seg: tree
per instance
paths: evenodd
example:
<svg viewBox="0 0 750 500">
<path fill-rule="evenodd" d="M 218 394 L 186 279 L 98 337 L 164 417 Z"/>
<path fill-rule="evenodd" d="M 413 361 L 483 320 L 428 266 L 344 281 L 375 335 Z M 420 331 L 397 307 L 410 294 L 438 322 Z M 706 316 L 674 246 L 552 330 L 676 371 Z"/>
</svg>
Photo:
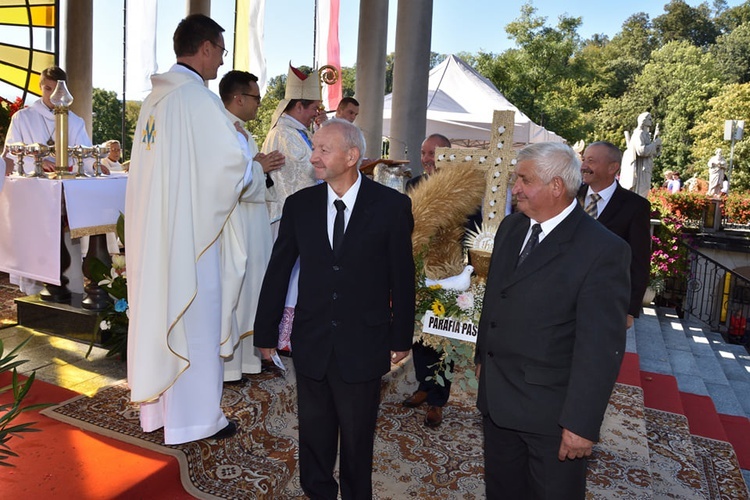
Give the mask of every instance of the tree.
<svg viewBox="0 0 750 500">
<path fill-rule="evenodd" d="M 704 178 L 708 178 L 707 160 L 714 154 L 716 148 L 722 148 L 726 159 L 729 164 L 730 142 L 724 140 L 724 126 L 725 120 L 750 117 L 750 83 L 726 85 L 718 95 L 709 100 L 707 108 L 701 115 L 690 133 L 695 139 L 690 151 L 696 165 L 695 172 Z M 750 190 L 750 136 L 746 132 L 743 139 L 735 144 L 731 182 L 732 190 Z"/>
<path fill-rule="evenodd" d="M 741 25 L 750 22 L 750 0 L 747 0 L 741 5 L 718 12 L 714 20 L 717 27 L 725 34 L 731 31 Z"/>
<path fill-rule="evenodd" d="M 355 86 L 356 82 L 356 67 L 341 67 L 340 77 L 342 84 L 342 97 L 354 97 L 356 90 Z"/>
<path fill-rule="evenodd" d="M 100 144 L 111 139 L 115 139 L 120 140 L 123 134 L 122 127 L 122 105 L 114 91 L 108 91 L 94 87 L 92 95 L 92 107 L 93 111 L 92 130 L 92 140 L 94 144 Z"/>
<path fill-rule="evenodd" d="M 686 41 L 698 47 L 707 47 L 715 42 L 716 37 L 720 35 L 720 31 L 711 18 L 711 9 L 705 2 L 696 7 L 692 7 L 683 0 L 672 0 L 664 6 L 665 14 L 655 18 L 653 24 L 662 45 L 675 41 Z"/>
<path fill-rule="evenodd" d="M 138 120 L 142 103 L 139 101 L 126 101 L 126 118 L 127 132 L 125 135 L 125 144 L 122 144 L 122 157 L 121 161 L 126 161 L 130 159 L 134 137 L 135 130 Z M 137 140 L 141 140 L 140 136 Z"/>
<path fill-rule="evenodd" d="M 92 144 L 101 144 L 111 139 L 122 140 L 123 136 L 122 125 L 122 102 L 117 98 L 117 94 L 113 91 L 108 91 L 94 87 L 92 95 L 93 118 L 92 123 Z M 124 145 L 122 143 L 123 161 L 129 158 L 133 140 L 133 134 L 137 121 L 140 103 L 126 102 Z"/>
<path fill-rule="evenodd" d="M 641 112 L 650 111 L 655 124 L 659 123 L 664 144 L 661 156 L 655 160 L 654 179 L 661 179 L 661 172 L 666 169 L 676 170 L 686 174 L 691 171 L 692 158 L 690 150 L 693 140 L 691 130 L 707 107 L 709 99 L 718 94 L 722 82 L 713 56 L 685 41 L 668 44 L 654 52 L 650 61 L 625 94 L 619 98 L 606 100 L 596 114 L 596 127 L 595 134 L 598 139 L 610 140 L 624 148 L 623 132 L 632 130 L 636 124 L 636 118 Z"/>
<path fill-rule="evenodd" d="M 736 83 L 745 83 L 750 82 L 750 21 L 737 27 L 728 34 L 720 36 L 710 50 L 714 55 L 721 72 L 726 77 L 728 81 Z"/>
<path fill-rule="evenodd" d="M 506 26 L 506 31 L 516 46 L 495 57 L 490 54 L 480 54 L 476 62 L 481 73 L 489 78 L 506 97 L 537 123 L 546 127 L 573 141 L 585 135 L 585 127 L 580 126 L 586 122 L 578 116 L 587 107 L 581 102 L 582 90 L 588 76 L 583 60 L 573 57 L 580 51 L 581 43 L 577 30 L 581 23 L 581 18 L 561 16 L 555 28 L 546 25 L 546 18 L 535 15 L 536 9 L 528 3 L 521 7 L 521 16 Z M 570 89 L 577 89 L 573 94 Z"/>
</svg>

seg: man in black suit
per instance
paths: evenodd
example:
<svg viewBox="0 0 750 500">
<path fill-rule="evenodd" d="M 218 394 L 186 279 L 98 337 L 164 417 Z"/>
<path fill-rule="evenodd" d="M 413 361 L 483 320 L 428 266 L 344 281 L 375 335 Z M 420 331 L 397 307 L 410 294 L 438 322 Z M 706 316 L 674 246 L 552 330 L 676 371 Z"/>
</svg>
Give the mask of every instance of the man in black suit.
<svg viewBox="0 0 750 500">
<path fill-rule="evenodd" d="M 644 294 L 648 284 L 651 251 L 650 246 L 650 204 L 648 200 L 620 186 L 616 179 L 616 175 L 620 168 L 622 154 L 616 146 L 608 142 L 601 141 L 592 143 L 586 148 L 581 169 L 584 184 L 578 192 L 578 199 L 582 207 L 602 224 L 629 244 L 632 255 L 630 265 L 631 291 L 628 311 L 627 328 L 632 327 L 635 317 L 639 316 Z"/>
<path fill-rule="evenodd" d="M 435 133 L 427 137 L 423 142 L 421 146 L 420 157 L 423 170 L 423 174 L 417 176 L 407 181 L 405 187 L 407 192 L 424 180 L 430 175 L 434 173 L 436 169 L 435 162 L 435 151 L 437 147 L 442 147 L 451 148 L 451 141 L 446 137 L 440 134 Z"/>
<path fill-rule="evenodd" d="M 436 372 L 435 366 L 440 362 L 441 354 L 431 347 L 425 345 L 421 342 L 415 342 L 412 347 L 413 364 L 418 385 L 417 390 L 410 396 L 403 401 L 403 405 L 410 408 L 415 408 L 427 403 L 427 409 L 424 419 L 424 424 L 432 429 L 442 424 L 442 411 L 450 396 L 451 381 L 444 376 L 444 371 Z M 451 147 L 450 140 L 441 134 L 432 134 L 425 139 L 421 146 L 421 160 L 424 173 L 406 182 L 405 189 L 407 193 L 435 172 L 435 151 L 437 147 Z M 437 374 L 443 378 L 443 385 L 437 383 L 436 378 Z M 474 221 L 477 215 L 473 215 L 471 222 L 470 229 L 474 229 Z M 481 225 L 481 212 L 477 218 Z"/>
<path fill-rule="evenodd" d="M 298 192 L 287 198 L 283 210 L 279 232 L 262 286 L 254 329 L 254 342 L 266 360 L 274 355 L 290 274 L 296 260 L 300 262 L 299 293 L 291 335 L 297 379 L 300 452 L 299 457 L 301 485 L 306 495 L 316 499 L 336 499 L 339 487 L 333 476 L 339 439 L 341 495 L 343 499 L 368 499 L 372 497 L 372 470 L 374 434 L 379 402 L 381 377 L 408 354 L 413 337 L 415 304 L 414 273 L 411 240 L 413 221 L 409 198 L 360 175 L 358 169 L 366 145 L 360 129 L 346 120 L 332 119 L 323 123 L 312 139 L 314 149 L 311 159 L 317 178 L 326 182 Z"/>
<path fill-rule="evenodd" d="M 585 495 L 586 457 L 591 454 L 623 356 L 628 297 L 630 251 L 627 244 L 588 216 L 574 198 L 581 183 L 580 160 L 570 147 L 557 143 L 538 143 L 526 147 L 518 153 L 513 190 L 520 212 L 506 217 L 497 232 L 486 289 L 476 348 L 477 372 L 479 376 L 478 408 L 483 415 L 487 498 L 583 499 Z"/>
</svg>

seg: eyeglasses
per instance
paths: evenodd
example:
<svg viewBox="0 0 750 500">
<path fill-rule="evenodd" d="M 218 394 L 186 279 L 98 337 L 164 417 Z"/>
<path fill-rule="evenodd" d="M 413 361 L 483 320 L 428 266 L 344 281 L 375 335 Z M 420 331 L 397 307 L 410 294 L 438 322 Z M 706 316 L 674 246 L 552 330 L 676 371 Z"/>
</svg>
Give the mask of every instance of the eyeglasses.
<svg viewBox="0 0 750 500">
<path fill-rule="evenodd" d="M 228 54 L 228 52 L 226 48 L 214 42 L 209 40 L 213 45 L 219 48 L 223 51 L 223 55 L 225 58 Z"/>
<path fill-rule="evenodd" d="M 260 103 L 261 101 L 261 97 L 262 96 L 253 94 L 247 93 L 241 93 L 241 95 L 251 97 L 255 99 L 257 103 Z"/>
</svg>

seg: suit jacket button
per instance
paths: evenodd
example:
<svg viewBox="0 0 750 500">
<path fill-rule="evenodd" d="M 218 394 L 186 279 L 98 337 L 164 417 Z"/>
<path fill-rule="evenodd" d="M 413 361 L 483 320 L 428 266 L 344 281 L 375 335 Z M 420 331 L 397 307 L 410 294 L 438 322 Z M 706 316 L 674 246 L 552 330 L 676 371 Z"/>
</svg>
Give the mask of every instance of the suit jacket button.
<svg viewBox="0 0 750 500">
<path fill-rule="evenodd" d="M 497 327 L 497 323 L 495 321 L 491 321 L 490 323 L 490 327 L 492 328 L 496 328 Z"/>
<path fill-rule="evenodd" d="M 507 294 L 506 293 L 502 293 L 500 297 L 502 298 L 500 299 L 505 299 L 507 298 Z"/>
<path fill-rule="evenodd" d="M 333 300 L 336 300 L 338 297 L 337 293 L 335 292 L 333 292 L 332 297 Z"/>
<path fill-rule="evenodd" d="M 332 327 L 336 327 L 338 326 L 338 322 L 335 320 L 331 321 L 331 323 Z"/>
<path fill-rule="evenodd" d="M 491 358 L 494 357 L 494 352 L 490 351 L 488 351 L 487 356 Z"/>
<path fill-rule="evenodd" d="M 333 268 L 334 271 L 338 271 L 340 270 L 340 266 L 336 265 L 334 265 Z"/>
</svg>

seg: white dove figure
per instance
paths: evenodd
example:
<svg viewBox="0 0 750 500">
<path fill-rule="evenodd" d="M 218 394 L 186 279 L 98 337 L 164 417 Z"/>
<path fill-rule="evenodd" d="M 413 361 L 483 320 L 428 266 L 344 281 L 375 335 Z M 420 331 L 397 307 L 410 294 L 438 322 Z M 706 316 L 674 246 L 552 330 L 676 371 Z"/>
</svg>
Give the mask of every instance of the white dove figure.
<svg viewBox="0 0 750 500">
<path fill-rule="evenodd" d="M 426 286 L 440 285 L 443 289 L 459 291 L 465 291 L 469 289 L 471 284 L 471 275 L 474 270 L 473 266 L 467 265 L 461 273 L 457 275 L 438 280 L 433 280 L 425 277 L 425 282 Z"/>
</svg>

